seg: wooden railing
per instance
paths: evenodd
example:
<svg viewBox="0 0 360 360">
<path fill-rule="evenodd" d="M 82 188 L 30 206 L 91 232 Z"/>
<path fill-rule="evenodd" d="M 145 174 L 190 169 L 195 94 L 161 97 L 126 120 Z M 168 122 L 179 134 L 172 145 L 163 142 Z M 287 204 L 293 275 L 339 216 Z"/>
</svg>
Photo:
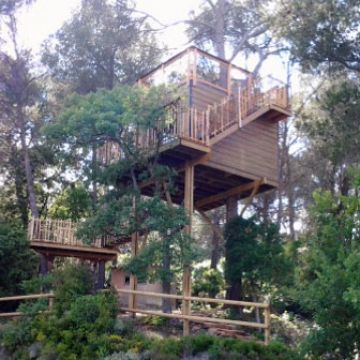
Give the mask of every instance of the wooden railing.
<svg viewBox="0 0 360 360">
<path fill-rule="evenodd" d="M 28 226 L 28 238 L 30 242 L 46 242 L 55 244 L 59 244 L 73 246 L 84 246 L 101 247 L 101 239 L 96 239 L 91 245 L 83 244 L 85 243 L 76 237 L 77 224 L 71 221 L 61 220 L 52 220 L 32 219 Z"/>
<path fill-rule="evenodd" d="M 278 106 L 280 108 L 286 110 L 289 108 L 288 93 L 286 86 L 276 86 L 264 92 L 263 92 L 254 88 L 245 88 L 240 91 L 240 100 L 241 118 L 242 120 L 256 111 L 264 107 L 272 105 Z"/>
<path fill-rule="evenodd" d="M 53 293 L 42 293 L 40 294 L 22 295 L 16 296 L 4 297 L 0 298 L 0 302 L 17 302 L 23 300 L 31 300 L 48 299 L 48 310 L 47 312 L 51 311 L 52 307 L 53 307 L 54 295 Z M 5 313 L 0 313 L 0 318 L 5 317 L 13 317 L 24 316 L 25 314 L 21 312 L 9 312 Z"/>
<path fill-rule="evenodd" d="M 120 294 L 129 294 L 134 298 L 129 303 L 129 307 L 121 307 L 120 310 L 128 312 L 167 317 L 190 321 L 200 323 L 215 323 L 225 325 L 231 325 L 238 326 L 261 329 L 264 330 L 264 334 L 265 344 L 269 344 L 271 340 L 271 321 L 270 304 L 266 303 L 249 302 L 220 299 L 188 296 L 150 292 L 116 288 L 116 291 Z M 167 299 L 179 300 L 185 303 L 198 302 L 219 304 L 242 307 L 262 309 L 263 311 L 263 323 L 241 320 L 235 320 L 191 315 L 191 306 L 182 306 L 182 313 L 165 313 L 158 311 L 140 309 L 132 306 L 132 304 L 136 304 L 136 295 L 162 298 Z"/>
</svg>

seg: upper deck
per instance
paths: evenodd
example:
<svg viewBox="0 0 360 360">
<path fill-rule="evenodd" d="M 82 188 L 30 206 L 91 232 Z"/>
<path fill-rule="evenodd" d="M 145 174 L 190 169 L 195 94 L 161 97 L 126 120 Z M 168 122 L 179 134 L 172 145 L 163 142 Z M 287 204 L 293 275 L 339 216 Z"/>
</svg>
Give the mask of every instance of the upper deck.
<svg viewBox="0 0 360 360">
<path fill-rule="evenodd" d="M 176 128 L 179 137 L 185 137 L 209 145 L 211 139 L 230 126 L 236 124 L 241 127 L 267 113 L 269 119 L 280 120 L 290 115 L 290 108 L 287 85 L 271 76 L 263 78 L 255 77 L 252 73 L 233 64 L 194 47 L 190 47 L 168 60 L 140 79 L 139 83 L 146 86 L 151 86 L 164 84 L 174 86 L 182 91 L 183 99 L 183 114 L 187 110 L 189 116 L 177 117 Z M 188 129 L 188 133 L 182 129 Z"/>
</svg>

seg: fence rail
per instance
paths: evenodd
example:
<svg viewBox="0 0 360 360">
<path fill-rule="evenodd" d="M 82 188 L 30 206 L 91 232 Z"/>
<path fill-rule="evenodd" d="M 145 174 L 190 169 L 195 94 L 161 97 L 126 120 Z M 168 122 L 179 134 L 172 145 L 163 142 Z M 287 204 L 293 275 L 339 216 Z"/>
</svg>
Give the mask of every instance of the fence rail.
<svg viewBox="0 0 360 360">
<path fill-rule="evenodd" d="M 54 298 L 55 297 L 53 293 L 41 293 L 39 294 L 23 295 L 6 297 L 2 297 L 0 298 L 0 302 L 7 302 L 25 300 L 29 300 L 48 299 L 48 312 L 52 310 Z M 9 312 L 5 313 L 0 313 L 0 318 L 9 317 L 13 317 L 24 316 L 25 314 L 21 312 Z"/>
<path fill-rule="evenodd" d="M 120 294 L 129 294 L 135 298 L 129 304 L 136 304 L 136 295 L 171 299 L 185 301 L 191 303 L 193 301 L 207 303 L 212 303 L 245 307 L 251 307 L 263 309 L 264 315 L 264 322 L 260 323 L 256 322 L 239 320 L 235 320 L 207 317 L 192 315 L 189 310 L 190 307 L 183 306 L 182 312 L 181 314 L 171 313 L 171 314 L 158 311 L 139 309 L 135 307 L 120 307 L 119 310 L 134 313 L 140 313 L 148 315 L 160 316 L 182 320 L 187 320 L 199 323 L 215 323 L 225 325 L 232 325 L 252 328 L 263 329 L 265 337 L 265 345 L 269 344 L 271 340 L 271 329 L 270 304 L 266 303 L 239 301 L 220 299 L 169 294 L 150 292 L 116 288 L 116 292 Z M 48 299 L 48 310 L 45 312 L 50 312 L 52 309 L 55 297 L 53 293 L 42 293 L 38 294 L 24 295 L 5 297 L 0 298 L 0 302 L 6 302 L 28 300 Z M 21 312 L 10 312 L 6 313 L 0 313 L 0 318 L 24 316 L 25 314 Z"/>
<path fill-rule="evenodd" d="M 271 340 L 271 327 L 270 304 L 266 303 L 251 302 L 230 300 L 189 296 L 170 294 L 158 293 L 117 288 L 116 291 L 120 294 L 128 294 L 134 297 L 137 295 L 170 299 L 180 300 L 184 302 L 190 302 L 194 301 L 196 302 L 213 303 L 243 307 L 252 307 L 260 309 L 263 309 L 264 322 L 262 323 L 248 321 L 224 319 L 191 315 L 189 307 L 183 306 L 181 314 L 171 313 L 171 314 L 158 311 L 139 309 L 130 305 L 136 303 L 136 300 L 129 301 L 130 307 L 121 307 L 120 309 L 127 312 L 136 313 L 140 313 L 150 315 L 161 316 L 200 323 L 216 323 L 226 325 L 231 325 L 262 329 L 264 330 L 265 345 L 269 344 Z"/>
</svg>

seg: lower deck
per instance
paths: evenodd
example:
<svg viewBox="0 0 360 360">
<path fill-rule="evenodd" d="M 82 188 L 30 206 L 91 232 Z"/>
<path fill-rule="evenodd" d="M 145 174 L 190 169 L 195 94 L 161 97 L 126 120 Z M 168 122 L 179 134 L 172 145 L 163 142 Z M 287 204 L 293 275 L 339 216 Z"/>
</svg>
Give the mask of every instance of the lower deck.
<svg viewBox="0 0 360 360">
<path fill-rule="evenodd" d="M 49 258 L 56 257 L 70 257 L 77 258 L 85 260 L 102 261 L 110 261 L 116 259 L 118 252 L 112 249 L 86 246 L 75 246 L 64 244 L 53 243 L 49 241 L 30 241 L 30 247 L 37 252 Z"/>
</svg>

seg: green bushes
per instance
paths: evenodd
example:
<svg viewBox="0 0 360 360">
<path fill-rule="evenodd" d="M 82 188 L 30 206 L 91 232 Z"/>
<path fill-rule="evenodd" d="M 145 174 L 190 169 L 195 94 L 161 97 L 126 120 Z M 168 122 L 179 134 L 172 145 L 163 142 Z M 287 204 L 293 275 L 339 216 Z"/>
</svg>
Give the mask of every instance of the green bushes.
<svg viewBox="0 0 360 360">
<path fill-rule="evenodd" d="M 29 303 L 21 308 L 28 316 L 9 323 L 3 327 L 0 336 L 1 345 L 17 360 L 27 360 L 31 359 L 46 360 L 54 358 L 61 360 L 174 360 L 182 359 L 186 356 L 194 356 L 207 352 L 209 359 L 274 360 L 286 360 L 295 359 L 295 355 L 283 345 L 273 344 L 267 347 L 253 342 L 247 342 L 204 335 L 180 338 L 150 339 L 135 330 L 132 322 L 127 323 L 117 319 L 117 297 L 111 293 L 103 293 L 93 294 L 91 275 L 90 271 L 86 267 L 72 265 L 54 274 L 54 280 L 56 297 L 55 301 L 54 312 L 50 314 L 38 311 L 47 309 L 47 304 L 42 301 Z"/>
<path fill-rule="evenodd" d="M 117 341 L 110 336 L 114 328 L 116 315 L 117 311 L 116 306 L 116 298 L 111 294 L 97 294 L 95 295 L 86 295 L 78 297 L 71 305 L 69 310 L 64 313 L 61 317 L 55 316 L 40 316 L 34 320 L 33 327 L 33 332 L 35 339 L 45 345 L 45 350 L 49 351 L 51 348 L 58 356 L 59 360 L 76 359 L 97 359 L 108 354 L 112 351 L 117 350 L 113 343 Z"/>
</svg>

